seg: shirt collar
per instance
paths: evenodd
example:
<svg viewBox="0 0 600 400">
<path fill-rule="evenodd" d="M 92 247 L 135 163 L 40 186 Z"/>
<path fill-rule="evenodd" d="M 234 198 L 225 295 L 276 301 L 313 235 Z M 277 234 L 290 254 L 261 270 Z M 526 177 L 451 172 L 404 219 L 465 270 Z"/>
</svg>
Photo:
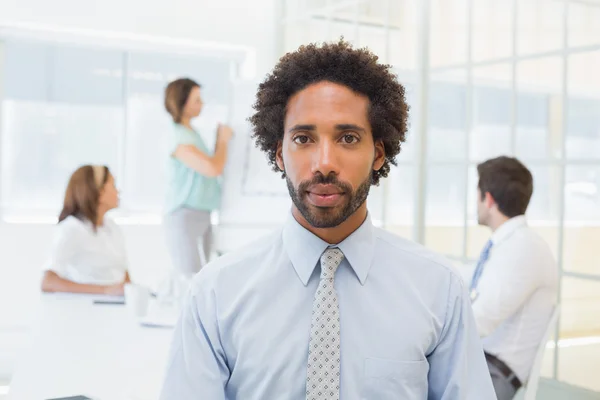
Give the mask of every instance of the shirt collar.
<svg viewBox="0 0 600 400">
<path fill-rule="evenodd" d="M 512 218 L 507 221 L 498 228 L 492 235 L 490 239 L 494 245 L 496 245 L 503 241 L 514 233 L 518 229 L 527 225 L 526 220 L 524 215 L 520 215 Z"/>
<path fill-rule="evenodd" d="M 323 252 L 329 247 L 338 247 L 342 252 L 357 276 L 361 284 L 365 284 L 371 265 L 374 252 L 375 238 L 373 226 L 369 214 L 361 226 L 339 244 L 329 244 L 318 237 L 299 224 L 290 212 L 290 214 L 283 228 L 282 237 L 284 247 L 296 272 L 302 283 L 306 286 Z"/>
</svg>

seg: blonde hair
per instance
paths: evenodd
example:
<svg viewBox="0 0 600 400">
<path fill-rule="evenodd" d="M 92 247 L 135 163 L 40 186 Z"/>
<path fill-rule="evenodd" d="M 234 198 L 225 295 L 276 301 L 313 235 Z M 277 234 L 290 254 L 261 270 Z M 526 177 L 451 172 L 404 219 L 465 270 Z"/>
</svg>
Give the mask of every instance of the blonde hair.
<svg viewBox="0 0 600 400">
<path fill-rule="evenodd" d="M 104 166 L 98 165 L 92 165 L 93 174 L 94 176 L 94 180 L 98 189 L 101 189 L 107 179 L 107 174 L 108 168 Z"/>
</svg>

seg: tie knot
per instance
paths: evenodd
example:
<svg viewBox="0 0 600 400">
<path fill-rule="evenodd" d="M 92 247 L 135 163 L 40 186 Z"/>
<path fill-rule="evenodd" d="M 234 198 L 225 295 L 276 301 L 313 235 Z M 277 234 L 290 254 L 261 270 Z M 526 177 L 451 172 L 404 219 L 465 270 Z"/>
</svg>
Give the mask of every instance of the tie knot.
<svg viewBox="0 0 600 400">
<path fill-rule="evenodd" d="M 335 273 L 337 269 L 344 257 L 342 251 L 338 248 L 327 248 L 323 253 L 320 258 L 321 264 L 321 279 L 333 279 Z"/>
</svg>

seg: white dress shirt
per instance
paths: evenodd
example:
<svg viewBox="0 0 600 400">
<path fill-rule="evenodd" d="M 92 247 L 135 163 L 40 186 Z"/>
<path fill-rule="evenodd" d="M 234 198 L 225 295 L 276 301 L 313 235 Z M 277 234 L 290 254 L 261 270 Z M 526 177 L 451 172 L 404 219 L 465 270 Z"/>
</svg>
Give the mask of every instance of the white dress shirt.
<svg viewBox="0 0 600 400">
<path fill-rule="evenodd" d="M 53 244 L 49 260 L 43 269 L 52 271 L 62 278 L 78 283 L 85 284 L 108 285 L 120 283 L 124 280 L 127 269 L 127 260 L 124 239 L 121 229 L 116 223 L 105 216 L 103 225 L 94 230 L 92 222 L 69 216 L 56 226 Z"/>
<path fill-rule="evenodd" d="M 493 400 L 495 396 L 472 313 L 470 300 L 462 281 L 447 261 L 424 248 L 373 226 L 369 217 L 351 236 L 335 246 L 330 245 L 304 228 L 291 215 L 282 230 L 241 250 L 223 256 L 204 267 L 194 279 L 182 316 L 175 331 L 170 359 L 161 396 L 161 400 L 269 400 L 274 399 L 305 400 L 308 354 L 314 296 L 320 279 L 320 256 L 329 247 L 339 247 L 344 257 L 335 274 L 334 286 L 338 296 L 340 314 L 340 400 L 372 399 L 435 400 Z"/>
<path fill-rule="evenodd" d="M 477 286 L 478 296 L 472 304 L 479 334 L 483 337 L 483 347 L 486 352 L 499 358 L 508 365 L 523 383 L 527 380 L 535 355 L 556 303 L 558 287 L 558 268 L 548 245 L 538 234 L 528 227 L 524 216 L 519 216 L 511 219 L 499 227 L 491 237 L 493 245 Z"/>
</svg>

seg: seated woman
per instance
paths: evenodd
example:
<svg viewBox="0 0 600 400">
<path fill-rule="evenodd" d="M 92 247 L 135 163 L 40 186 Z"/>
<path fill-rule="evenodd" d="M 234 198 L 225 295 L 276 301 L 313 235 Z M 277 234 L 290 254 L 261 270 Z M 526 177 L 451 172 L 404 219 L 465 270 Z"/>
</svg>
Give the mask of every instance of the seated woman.
<svg viewBox="0 0 600 400">
<path fill-rule="evenodd" d="M 104 215 L 119 205 L 119 196 L 114 179 L 107 166 L 85 165 L 76 170 L 71 177 L 66 190 L 63 209 L 60 214 L 49 263 L 45 267 L 41 288 L 45 292 L 62 292 L 119 295 L 123 295 L 125 283 L 130 282 L 127 270 L 127 261 L 123 235 L 118 225 Z"/>
</svg>

